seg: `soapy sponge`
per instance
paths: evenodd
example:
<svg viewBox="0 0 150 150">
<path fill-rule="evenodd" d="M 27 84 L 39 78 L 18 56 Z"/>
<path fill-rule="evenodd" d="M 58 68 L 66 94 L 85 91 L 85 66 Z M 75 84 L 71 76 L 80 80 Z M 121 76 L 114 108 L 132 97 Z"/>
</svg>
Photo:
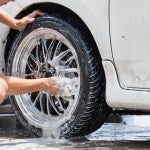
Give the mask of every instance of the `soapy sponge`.
<svg viewBox="0 0 150 150">
<path fill-rule="evenodd" d="M 78 80 L 80 79 L 76 78 L 71 78 L 73 79 L 62 77 L 54 77 L 54 78 L 56 81 L 60 90 L 61 91 L 60 96 L 68 96 L 68 97 L 76 94 L 79 84 L 78 83 L 79 81 Z"/>
</svg>

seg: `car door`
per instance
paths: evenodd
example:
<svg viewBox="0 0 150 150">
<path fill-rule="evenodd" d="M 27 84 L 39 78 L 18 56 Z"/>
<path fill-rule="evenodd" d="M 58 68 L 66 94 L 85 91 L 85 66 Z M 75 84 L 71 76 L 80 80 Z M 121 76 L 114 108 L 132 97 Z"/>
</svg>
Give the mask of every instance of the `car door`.
<svg viewBox="0 0 150 150">
<path fill-rule="evenodd" d="M 112 48 L 113 57 L 117 72 L 118 72 L 118 76 L 121 86 L 127 88 L 132 88 L 149 89 L 150 87 L 150 0 L 110 0 L 110 32 Z"/>
</svg>

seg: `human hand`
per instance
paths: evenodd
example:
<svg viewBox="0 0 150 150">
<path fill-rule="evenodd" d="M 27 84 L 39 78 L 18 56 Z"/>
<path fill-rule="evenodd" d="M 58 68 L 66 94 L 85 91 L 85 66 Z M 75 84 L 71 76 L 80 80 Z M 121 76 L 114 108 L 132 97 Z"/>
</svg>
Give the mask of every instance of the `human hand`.
<svg viewBox="0 0 150 150">
<path fill-rule="evenodd" d="M 51 77 L 49 78 L 45 78 L 45 83 L 47 86 L 46 90 L 44 91 L 46 91 L 52 95 L 65 96 L 70 96 L 75 95 L 78 86 L 78 82 L 76 78 L 70 79 L 71 78 L 61 77 Z"/>
<path fill-rule="evenodd" d="M 42 16 L 46 14 L 44 13 L 39 10 L 36 10 L 34 11 L 21 19 L 15 19 L 15 23 L 13 24 L 15 24 L 13 28 L 20 31 L 24 30 L 28 24 L 33 22 L 34 21 L 36 16 L 38 16 L 36 15 Z"/>
<path fill-rule="evenodd" d="M 0 6 L 5 5 L 9 2 L 11 1 L 12 2 L 16 1 L 14 0 L 0 0 Z"/>
<path fill-rule="evenodd" d="M 69 97 L 76 94 L 79 83 L 78 84 L 78 79 L 76 78 L 72 78 L 72 79 L 65 77 L 52 77 L 56 82 L 57 85 L 59 89 L 59 93 L 57 95 L 61 96 L 65 96 Z"/>
<path fill-rule="evenodd" d="M 44 82 L 46 86 L 46 87 L 45 91 L 51 94 L 52 95 L 60 95 L 62 91 L 59 87 L 59 86 L 57 82 L 56 78 L 50 77 L 48 78 L 43 78 L 45 79 Z"/>
</svg>

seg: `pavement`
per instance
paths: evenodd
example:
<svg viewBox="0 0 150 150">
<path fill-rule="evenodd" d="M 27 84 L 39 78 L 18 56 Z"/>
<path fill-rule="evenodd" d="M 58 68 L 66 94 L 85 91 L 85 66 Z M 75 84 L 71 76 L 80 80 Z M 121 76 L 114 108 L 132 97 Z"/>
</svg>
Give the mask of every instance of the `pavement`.
<svg viewBox="0 0 150 150">
<path fill-rule="evenodd" d="M 8 150 L 44 150 L 80 150 L 78 149 L 85 150 L 108 150 L 125 149 L 132 150 L 136 149 L 149 150 L 150 148 L 150 116 L 148 115 L 118 115 L 120 114 L 111 115 L 106 123 L 99 129 L 95 132 L 87 136 L 74 139 L 66 140 L 68 139 L 54 139 L 50 137 L 46 138 L 45 137 L 37 138 L 30 134 L 18 121 L 15 116 L 15 115 L 10 116 L 0 117 L 0 150 L 4 150 L 5 148 Z"/>
</svg>

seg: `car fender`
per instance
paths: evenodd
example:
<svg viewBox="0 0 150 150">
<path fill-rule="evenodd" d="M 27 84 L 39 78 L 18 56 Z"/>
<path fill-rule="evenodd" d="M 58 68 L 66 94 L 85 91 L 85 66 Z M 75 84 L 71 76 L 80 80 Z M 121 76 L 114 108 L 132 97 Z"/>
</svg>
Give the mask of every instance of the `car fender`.
<svg viewBox="0 0 150 150">
<path fill-rule="evenodd" d="M 110 44 L 109 31 L 108 7 L 109 1 L 107 0 L 99 0 L 101 1 L 93 0 L 83 0 L 78 2 L 74 0 L 69 0 L 71 1 L 65 0 L 44 0 L 44 2 L 56 3 L 58 4 L 66 7 L 72 11 L 80 17 L 87 26 L 92 34 L 95 40 L 101 55 L 101 57 L 103 60 L 108 59 L 112 60 L 112 57 Z M 16 3 L 12 4 L 10 3 L 4 6 L 3 5 L 3 9 L 14 17 L 18 14 L 24 9 L 36 3 L 43 3 L 43 1 L 41 0 L 22 0 L 20 1 L 16 1 Z M 4 39 L 7 37 L 9 30 L 8 26 L 0 25 L 1 31 L 1 37 L 2 35 Z"/>
</svg>

